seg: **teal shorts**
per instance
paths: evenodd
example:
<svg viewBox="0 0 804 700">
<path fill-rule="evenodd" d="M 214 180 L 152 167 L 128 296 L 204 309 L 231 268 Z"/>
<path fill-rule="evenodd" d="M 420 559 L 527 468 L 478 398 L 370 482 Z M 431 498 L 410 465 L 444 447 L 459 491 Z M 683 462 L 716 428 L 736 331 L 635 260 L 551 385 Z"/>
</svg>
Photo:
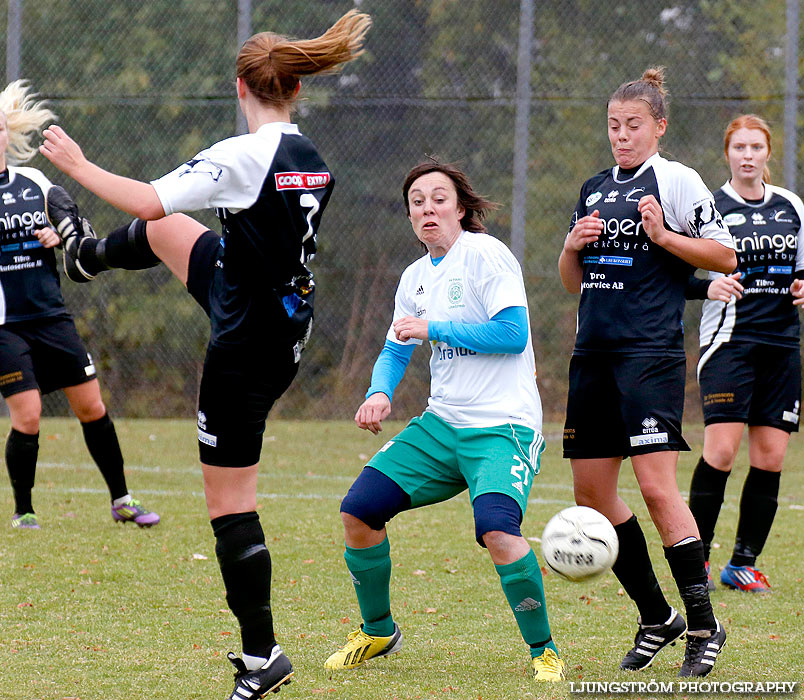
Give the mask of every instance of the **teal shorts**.
<svg viewBox="0 0 804 700">
<path fill-rule="evenodd" d="M 468 488 L 471 501 L 484 493 L 501 493 L 509 496 L 517 502 L 524 517 L 533 477 L 539 472 L 541 453 L 546 445 L 542 435 L 527 427 L 511 423 L 485 428 L 455 428 L 431 412 L 425 412 L 422 416 L 413 418 L 401 433 L 387 442 L 369 461 L 368 465 L 388 476 L 410 496 L 412 508 L 443 502 Z"/>
</svg>

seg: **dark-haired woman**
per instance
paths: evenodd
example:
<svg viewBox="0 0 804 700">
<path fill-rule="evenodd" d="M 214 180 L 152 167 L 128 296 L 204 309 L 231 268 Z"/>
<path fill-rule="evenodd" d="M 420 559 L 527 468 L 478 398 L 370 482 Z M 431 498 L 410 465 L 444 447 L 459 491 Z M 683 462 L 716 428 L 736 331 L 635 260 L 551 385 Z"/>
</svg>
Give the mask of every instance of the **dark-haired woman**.
<svg viewBox="0 0 804 700">
<path fill-rule="evenodd" d="M 267 32 L 250 37 L 237 55 L 237 93 L 250 133 L 217 143 L 150 185 L 115 175 L 87 161 L 78 145 L 56 126 L 46 130 L 41 152 L 64 172 L 103 199 L 138 218 L 99 241 L 86 233 L 73 204 L 66 198 L 49 198 L 49 211 L 65 239 L 65 267 L 73 280 L 86 281 L 108 268 L 142 269 L 164 261 L 211 317 L 211 333 L 201 382 L 198 411 L 198 437 L 206 497 L 228 604 L 240 624 L 243 656 L 228 655 L 236 669 L 232 700 L 244 700 L 278 690 L 292 675 L 292 666 L 275 640 L 270 599 L 271 561 L 256 508 L 257 471 L 266 417 L 272 405 L 291 384 L 311 328 L 314 285 L 307 263 L 316 251 L 316 233 L 335 181 L 314 146 L 290 120 L 302 76 L 333 70 L 358 56 L 371 18 L 351 10 L 318 39 L 292 40 Z M 224 232 L 221 238 L 185 215 L 173 212 L 215 208 Z"/>
<path fill-rule="evenodd" d="M 326 660 L 328 670 L 351 669 L 372 658 L 399 652 L 403 636 L 390 611 L 391 558 L 385 524 L 401 511 L 444 501 L 468 489 L 472 504 L 477 542 L 488 550 L 531 657 L 532 672 L 537 681 L 558 681 L 564 678 L 564 667 L 551 636 L 539 563 L 519 529 L 543 448 L 541 404 L 536 384 L 525 291 L 520 266 L 504 243 L 486 234 L 481 219 L 493 204 L 475 193 L 464 173 L 454 166 L 432 161 L 416 166 L 404 181 L 403 198 L 414 232 L 428 253 L 404 270 L 396 294 L 393 321 L 374 369 L 366 400 L 354 416 L 358 426 L 377 434 L 391 410 L 391 399 L 417 344 L 430 343 L 431 392 L 426 410 L 379 450 L 359 475 L 340 505 L 346 540 L 345 558 L 364 622 L 349 636 L 346 644 Z"/>
<path fill-rule="evenodd" d="M 640 79 L 621 85 L 608 101 L 608 134 L 616 166 L 597 174 L 584 183 L 559 262 L 561 280 L 568 292 L 581 294 L 575 347 L 570 365 L 569 391 L 563 454 L 571 460 L 576 503 L 596 508 L 614 524 L 621 546 L 613 571 L 639 609 L 639 624 L 633 648 L 625 655 L 620 667 L 628 671 L 647 668 L 661 650 L 687 632 L 686 648 L 680 676 L 704 676 L 710 672 L 727 636 L 712 611 L 707 590 L 703 548 L 693 516 L 679 492 L 675 474 L 679 450 L 689 449 L 681 434 L 685 378 L 682 321 L 685 288 L 692 266 L 724 272 L 733 270 L 736 260 L 732 241 L 717 212 L 711 195 L 695 171 L 659 156 L 659 142 L 667 127 L 663 69 L 648 69 Z M 622 460 L 630 456 L 640 490 L 663 543 L 665 555 L 686 609 L 687 622 L 667 603 L 653 571 L 644 535 L 634 514 L 619 495 L 617 486 Z"/>
<path fill-rule="evenodd" d="M 690 487 L 690 507 L 699 527 L 708 569 L 710 549 L 725 490 L 747 424 L 750 466 L 743 486 L 735 542 L 731 557 L 719 576 L 723 586 L 756 594 L 771 590 L 766 576 L 756 568 L 756 561 L 764 547 L 776 514 L 782 466 L 790 435 L 799 429 L 801 392 L 800 325 L 797 307 L 804 304 L 804 206 L 800 198 L 789 190 L 771 185 L 767 164 L 771 154 L 771 134 L 767 122 L 754 114 L 740 115 L 727 126 L 723 147 L 732 175 L 713 196 L 736 244 L 739 270 L 730 276 L 710 274 L 709 279 L 692 281 L 690 297 L 705 298 L 700 329 L 701 352 L 698 373 L 705 425 L 703 453 L 696 467 Z M 715 587 L 710 573 L 710 590 Z"/>
</svg>

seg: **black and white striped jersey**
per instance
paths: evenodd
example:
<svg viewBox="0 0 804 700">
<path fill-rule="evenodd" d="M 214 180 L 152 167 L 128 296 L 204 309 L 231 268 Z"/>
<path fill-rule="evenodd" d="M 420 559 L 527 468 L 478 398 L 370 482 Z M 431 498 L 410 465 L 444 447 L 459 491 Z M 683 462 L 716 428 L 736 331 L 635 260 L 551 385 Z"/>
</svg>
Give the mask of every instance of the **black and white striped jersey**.
<svg viewBox="0 0 804 700">
<path fill-rule="evenodd" d="M 316 252 L 316 236 L 322 214 L 334 187 L 334 179 L 312 142 L 300 133 L 296 124 L 274 122 L 263 125 L 256 132 L 226 139 L 206 149 L 172 172 L 152 182 L 166 214 L 214 208 L 222 224 L 222 249 L 218 259 L 211 306 L 212 342 L 217 344 L 238 343 L 262 333 L 279 338 L 290 329 L 285 327 L 292 312 L 287 300 L 302 287 L 311 286 L 312 275 L 306 265 Z"/>
<path fill-rule="evenodd" d="M 716 208 L 712 195 L 694 170 L 654 154 L 631 176 L 622 175 L 617 166 L 599 173 L 584 183 L 569 229 L 581 218 L 598 209 L 605 228 L 597 242 L 587 245 L 579 254 L 583 272 L 575 354 L 611 352 L 636 356 L 684 356 L 682 318 L 685 303 L 684 288 L 693 267 L 651 241 L 644 231 L 637 205 L 642 197 L 653 194 L 663 208 L 665 228 L 690 237 L 713 239 L 731 249 L 733 244 Z"/>
<path fill-rule="evenodd" d="M 38 170 L 28 167 L 8 166 L 7 170 L 0 173 L 0 324 L 30 320 L 42 317 L 65 315 L 66 311 L 61 291 L 54 249 L 44 249 L 34 234 L 34 230 L 49 226 L 45 211 L 45 194 L 51 185 L 50 181 Z"/>
<path fill-rule="evenodd" d="M 804 269 L 804 205 L 798 196 L 786 189 L 766 184 L 763 201 L 758 203 L 746 202 L 727 181 L 715 194 L 715 201 L 733 237 L 738 260 L 738 269 L 742 274 L 740 281 L 744 288 L 742 299 L 725 302 L 706 300 L 703 305 L 700 329 L 700 345 L 704 346 L 736 340 L 795 347 L 799 344 L 799 314 L 789 290 L 796 273 Z M 710 280 L 718 277 L 718 273 L 709 273 Z"/>
</svg>

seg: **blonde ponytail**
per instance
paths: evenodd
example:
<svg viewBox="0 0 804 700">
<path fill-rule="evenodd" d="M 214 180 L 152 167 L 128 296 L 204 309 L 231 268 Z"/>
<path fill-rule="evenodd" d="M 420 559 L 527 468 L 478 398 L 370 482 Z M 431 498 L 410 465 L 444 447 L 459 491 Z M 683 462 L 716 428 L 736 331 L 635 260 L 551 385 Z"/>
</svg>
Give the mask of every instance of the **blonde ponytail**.
<svg viewBox="0 0 804 700">
<path fill-rule="evenodd" d="M 10 83 L 0 94 L 0 111 L 6 116 L 9 142 L 6 154 L 7 160 L 13 164 L 23 163 L 31 159 L 37 152 L 36 148 L 31 145 L 31 141 L 40 131 L 46 125 L 57 119 L 57 115 L 44 106 L 45 102 L 36 100 L 36 93 L 31 93 L 28 82 L 24 80 L 17 80 Z"/>
</svg>

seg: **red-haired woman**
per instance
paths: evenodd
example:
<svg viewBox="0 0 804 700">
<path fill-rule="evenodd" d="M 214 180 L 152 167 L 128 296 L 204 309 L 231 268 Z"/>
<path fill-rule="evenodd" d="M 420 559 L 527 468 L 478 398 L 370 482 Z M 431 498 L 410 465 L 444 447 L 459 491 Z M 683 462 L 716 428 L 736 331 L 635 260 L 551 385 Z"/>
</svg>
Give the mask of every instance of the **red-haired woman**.
<svg viewBox="0 0 804 700">
<path fill-rule="evenodd" d="M 88 161 L 76 143 L 58 126 L 47 129 L 40 151 L 67 175 L 118 208 L 138 218 L 99 241 L 89 234 L 69 197 L 48 197 L 49 214 L 65 240 L 65 269 L 74 281 L 86 281 L 108 268 L 142 269 L 164 262 L 211 317 L 211 333 L 200 388 L 198 415 L 198 437 L 206 497 L 228 604 L 240 623 L 243 656 L 228 655 L 236 669 L 233 699 L 244 700 L 278 690 L 292 675 L 292 665 L 275 641 L 270 600 L 271 561 L 256 509 L 257 470 L 267 412 L 291 384 L 311 329 L 314 283 L 306 264 L 316 251 L 316 232 L 333 187 L 333 178 L 311 141 L 290 120 L 303 76 L 334 69 L 358 56 L 371 18 L 351 10 L 318 39 L 293 40 L 268 32 L 254 35 L 243 44 L 236 61 L 238 99 L 250 132 L 213 145 L 163 177 L 149 184 L 117 176 Z M 222 224 L 222 238 L 179 212 L 214 208 Z"/>
<path fill-rule="evenodd" d="M 790 191 L 770 184 L 771 133 L 766 121 L 754 114 L 737 116 L 726 128 L 724 148 L 732 177 L 714 194 L 716 203 L 733 237 L 738 257 L 737 273 L 727 276 L 710 273 L 708 280 L 693 279 L 689 296 L 705 298 L 700 329 L 701 350 L 698 375 L 705 422 L 703 453 L 695 470 L 690 487 L 690 507 L 698 523 L 709 569 L 710 549 L 725 490 L 746 424 L 748 428 L 750 466 L 743 486 L 735 544 L 730 561 L 721 572 L 720 581 L 729 588 L 762 593 L 771 589 L 766 576 L 754 567 L 770 531 L 776 512 L 781 470 L 790 435 L 799 429 L 801 392 L 800 327 L 797 307 L 804 303 L 804 206 L 801 199 Z M 710 590 L 715 584 L 709 575 Z"/>
</svg>

